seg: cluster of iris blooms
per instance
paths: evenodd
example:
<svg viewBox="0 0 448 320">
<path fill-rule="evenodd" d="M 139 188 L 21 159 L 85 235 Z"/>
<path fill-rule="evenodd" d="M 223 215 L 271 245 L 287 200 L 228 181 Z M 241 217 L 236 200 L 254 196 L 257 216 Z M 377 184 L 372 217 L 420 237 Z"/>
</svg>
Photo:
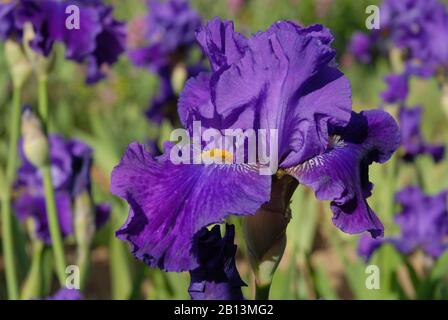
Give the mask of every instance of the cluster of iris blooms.
<svg viewBox="0 0 448 320">
<path fill-rule="evenodd" d="M 401 111 L 402 133 L 391 115 L 381 109 L 356 112 L 352 111 L 350 82 L 336 66 L 332 32 L 320 24 L 304 27 L 289 21 L 280 21 L 271 25 L 267 30 L 247 37 L 235 31 L 232 22 L 216 18 L 205 23 L 185 0 L 148 1 L 149 14 L 131 23 L 129 29 L 142 31 L 136 38 L 128 37 L 128 56 L 136 66 L 147 68 L 160 78 L 159 94 L 152 100 L 147 113 L 148 118 L 158 124 L 165 118 L 191 131 L 193 121 L 200 121 L 205 128 L 224 129 L 275 129 L 279 131 L 278 151 L 279 169 L 272 177 L 260 175 L 256 164 L 174 165 L 169 158 L 170 142 L 162 153 L 152 145 L 131 143 L 111 176 L 111 192 L 127 201 L 130 209 L 127 221 L 116 233 L 118 238 L 130 243 L 132 255 L 150 266 L 170 272 L 190 271 L 191 280 L 189 292 L 193 299 L 244 299 L 241 289 L 244 284 L 238 273 L 235 262 L 234 226 L 226 224 L 224 237 L 218 225 L 231 215 L 243 216 L 244 235 L 256 281 L 256 298 L 268 298 L 270 283 L 286 246 L 285 234 L 291 214 L 288 204 L 296 188 L 311 187 L 319 200 L 329 200 L 335 226 L 349 234 L 368 232 L 368 238 L 380 239 L 385 228 L 367 203 L 373 187 L 368 178 L 369 165 L 374 162 L 385 163 L 402 142 L 414 145 L 421 133 L 411 124 L 405 130 L 406 112 Z M 126 49 L 125 25 L 112 17 L 112 8 L 99 1 L 49 1 L 17 0 L 0 5 L 0 34 L 21 57 L 22 68 L 16 68 L 18 59 L 10 66 L 19 97 L 24 72 L 33 70 L 42 85 L 39 91 L 39 119 L 29 110 L 22 115 L 22 142 L 13 137 L 11 146 L 19 145 L 22 164 L 16 177 L 12 175 L 9 187 L 20 196 L 14 197 L 13 208 L 23 221 L 33 221 L 32 237 L 36 243 L 52 244 L 58 266 L 64 266 L 62 237 L 74 233 L 77 240 L 79 261 L 82 266 L 94 232 L 108 217 L 108 205 L 93 205 L 90 189 L 90 172 L 92 149 L 80 141 L 47 134 L 48 113 L 46 103 L 45 83 L 50 70 L 54 43 L 65 45 L 66 59 L 87 65 L 87 83 L 94 83 L 106 76 L 105 67 L 113 64 Z M 77 4 L 81 9 L 81 19 L 90 32 L 68 31 L 61 25 L 67 4 Z M 442 152 L 438 146 L 428 145 L 420 138 L 418 152 L 430 152 L 438 160 Z M 53 298 L 81 298 L 78 291 L 64 289 Z M 7 267 L 9 292 L 14 298 L 14 276 Z M 399 89 L 384 94 L 386 102 L 392 102 Z M 195 59 L 193 52 L 197 43 L 203 55 Z M 43 146 L 48 148 L 47 156 L 36 154 Z M 9 205 L 11 198 L 7 192 L 3 205 Z M 408 147 L 409 157 L 415 156 L 413 149 Z M 397 78 L 390 78 L 390 84 L 396 83 Z M 27 297 L 34 297 L 35 289 Z"/>
<path fill-rule="evenodd" d="M 121 54 L 125 52 L 126 25 L 113 17 L 113 8 L 95 0 L 58 1 L 16 0 L 0 3 L 0 39 L 4 41 L 5 53 L 13 85 L 9 155 L 7 166 L 6 187 L 2 199 L 2 212 L 3 240 L 8 296 L 14 300 L 19 297 L 12 233 L 13 227 L 11 212 L 15 212 L 17 217 L 25 226 L 32 241 L 32 264 L 20 294 L 23 299 L 41 297 L 49 292 L 39 279 L 47 246 L 53 246 L 56 269 L 61 290 L 55 294 L 54 299 L 71 298 L 80 298 L 79 286 L 85 287 L 90 251 L 95 231 L 107 221 L 111 207 L 106 203 L 95 204 L 92 195 L 90 174 L 93 158 L 93 149 L 82 141 L 63 137 L 55 133 L 49 133 L 52 111 L 49 105 L 47 83 L 53 69 L 56 44 L 64 46 L 66 59 L 85 66 L 87 84 L 92 85 L 105 77 L 108 68 L 116 62 Z M 66 258 L 63 241 L 67 236 L 74 236 L 76 244 L 76 263 L 80 270 L 80 279 L 70 288 L 66 287 Z M 26 106 L 22 108 L 22 90 L 30 75 L 35 76 L 38 84 L 38 99 L 37 108 Z M 67 28 L 67 19 L 77 19 L 82 27 Z M 75 6 L 78 17 L 69 17 L 73 12 L 66 9 Z"/>
<path fill-rule="evenodd" d="M 390 244 L 407 258 L 419 251 L 424 252 L 426 273 L 424 281 L 430 281 L 430 269 L 448 248 L 447 236 L 448 230 L 447 190 L 440 190 L 435 194 L 427 194 L 423 177 L 425 175 L 418 163 L 424 155 L 430 156 L 436 164 L 445 158 L 445 148 L 443 144 L 429 143 L 424 139 L 421 130 L 423 108 L 419 105 L 411 107 L 406 103 L 410 92 L 410 80 L 414 77 L 437 81 L 442 97 L 441 104 L 443 108 L 442 113 L 447 111 L 448 83 L 448 11 L 445 5 L 436 0 L 426 1 L 415 0 L 395 1 L 385 0 L 380 7 L 381 19 L 381 28 L 367 33 L 355 32 L 350 45 L 350 50 L 359 63 L 370 63 L 380 56 L 388 57 L 394 73 L 385 77 L 387 88 L 381 95 L 383 106 L 395 111 L 399 121 L 402 138 L 402 160 L 414 166 L 419 185 L 408 185 L 396 193 L 395 200 L 401 207 L 401 211 L 395 215 L 395 222 L 400 228 L 400 234 L 380 239 L 370 239 L 362 236 L 357 252 L 367 261 L 371 261 L 374 253 L 385 244 Z"/>
</svg>

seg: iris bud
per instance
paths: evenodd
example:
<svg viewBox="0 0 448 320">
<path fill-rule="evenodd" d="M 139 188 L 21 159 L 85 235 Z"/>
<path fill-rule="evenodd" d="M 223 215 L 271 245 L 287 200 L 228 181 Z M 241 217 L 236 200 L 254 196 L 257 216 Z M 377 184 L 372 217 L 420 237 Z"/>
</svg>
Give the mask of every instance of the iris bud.
<svg viewBox="0 0 448 320">
<path fill-rule="evenodd" d="M 181 63 L 179 63 L 174 67 L 171 78 L 171 82 L 173 89 L 176 94 L 180 94 L 184 86 L 188 76 L 187 70 L 185 64 Z"/>
<path fill-rule="evenodd" d="M 93 238 L 95 231 L 95 220 L 94 207 L 89 194 L 87 191 L 85 191 L 79 195 L 75 198 L 74 205 L 74 216 L 75 236 L 78 247 L 84 249 L 88 249 Z"/>
<path fill-rule="evenodd" d="M 441 102 L 443 110 L 444 111 L 446 116 L 448 117 L 448 81 L 442 85 L 442 98 Z"/>
<path fill-rule="evenodd" d="M 41 122 L 39 118 L 27 107 L 22 114 L 21 125 L 21 129 L 23 140 L 23 150 L 26 158 L 36 167 L 41 168 L 49 164 L 49 148 L 48 141 L 46 136 Z"/>
<path fill-rule="evenodd" d="M 5 43 L 5 55 L 11 75 L 14 87 L 19 88 L 23 87 L 24 84 L 32 72 L 32 68 L 25 54 L 21 45 L 17 42 L 13 40 L 7 40 Z"/>
<path fill-rule="evenodd" d="M 298 184 L 295 179 L 287 175 L 273 176 L 270 201 L 259 208 L 254 216 L 246 216 L 244 223 L 244 234 L 249 254 L 250 263 L 255 275 L 255 279 L 258 287 L 269 287 L 273 276 L 283 255 L 286 245 L 286 229 L 291 217 L 290 205 L 290 200 Z"/>
</svg>

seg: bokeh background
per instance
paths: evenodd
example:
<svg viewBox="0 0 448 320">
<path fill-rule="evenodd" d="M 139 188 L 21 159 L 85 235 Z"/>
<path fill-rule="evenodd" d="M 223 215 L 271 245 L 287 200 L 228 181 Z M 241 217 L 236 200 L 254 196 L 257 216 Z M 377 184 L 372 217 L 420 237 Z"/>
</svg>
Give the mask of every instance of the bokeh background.
<svg viewBox="0 0 448 320">
<path fill-rule="evenodd" d="M 85 294 L 86 299 L 188 299 L 189 273 L 166 273 L 146 267 L 131 256 L 127 244 L 115 238 L 114 233 L 127 217 L 127 204 L 109 193 L 110 174 L 129 142 L 156 139 L 161 147 L 173 128 L 169 121 L 163 121 L 161 125 L 148 121 L 144 114 L 149 102 L 158 92 L 159 85 L 157 76 L 143 69 L 135 67 L 125 54 L 108 72 L 107 78 L 94 86 L 85 86 L 84 67 L 65 61 L 62 47 L 56 46 L 56 65 L 49 81 L 52 120 L 49 130 L 84 140 L 94 148 L 93 191 L 95 202 L 105 201 L 112 205 L 111 219 L 96 235 L 91 255 L 93 263 Z M 408 257 L 401 255 L 390 245 L 384 245 L 374 255 L 369 263 L 378 265 L 381 271 L 381 286 L 379 290 L 368 290 L 365 285 L 367 264 L 357 254 L 359 236 L 346 235 L 333 226 L 328 203 L 316 201 L 312 191 L 300 186 L 293 197 L 291 206 L 293 217 L 288 228 L 288 244 L 283 258 L 274 278 L 271 293 L 272 299 L 379 299 L 448 298 L 448 254 L 435 260 L 430 270 L 425 269 L 425 258 L 418 252 Z M 277 20 L 290 19 L 305 25 L 321 22 L 334 33 L 338 64 L 352 84 L 354 110 L 377 108 L 381 105 L 380 93 L 387 88 L 383 77 L 392 72 L 387 57 L 379 57 L 367 65 L 356 62 L 347 49 L 352 35 L 357 29 L 365 32 L 366 6 L 380 2 L 369 0 L 247 0 L 239 10 L 231 10 L 229 1 L 192 0 L 191 5 L 206 20 L 216 16 L 234 21 L 236 30 L 247 35 L 266 28 Z M 435 164 L 429 156 L 420 156 L 417 164 L 400 162 L 401 149 L 388 164 L 371 166 L 371 180 L 375 185 L 374 195 L 368 201 L 385 226 L 386 237 L 395 234 L 400 230 L 392 218 L 400 209 L 393 201 L 394 193 L 405 186 L 417 183 L 416 165 L 421 168 L 426 192 L 436 193 L 448 187 L 448 168 L 445 160 Z M 447 118 L 441 108 L 441 92 L 435 79 L 412 79 L 408 105 L 420 104 L 424 107 L 422 130 L 427 141 L 448 144 Z M 8 123 L 12 90 L 4 55 L 0 54 L 0 167 L 4 171 L 8 151 Z M 145 14 L 147 9 L 144 0 L 110 0 L 105 2 L 113 5 L 116 18 L 128 21 Z M 239 245 L 237 261 L 240 274 L 249 286 L 243 290 L 247 298 L 253 296 L 253 280 L 247 260 L 245 245 Z M 20 262 L 18 271 L 21 281 L 25 278 L 30 266 L 29 245 L 24 241 L 14 250 Z M 26 85 L 23 101 L 33 104 L 37 101 L 37 83 L 32 79 Z M 2 257 L 0 254 L 0 299 L 6 298 L 6 291 Z M 69 262 L 74 260 L 74 240 L 68 237 L 66 244 Z M 237 243 L 242 243 L 239 220 L 233 219 L 237 227 Z M 398 179 L 390 175 L 394 163 L 398 162 Z M 50 260 L 46 267 L 52 268 Z M 0 53 L 4 44 L 0 43 Z"/>
</svg>

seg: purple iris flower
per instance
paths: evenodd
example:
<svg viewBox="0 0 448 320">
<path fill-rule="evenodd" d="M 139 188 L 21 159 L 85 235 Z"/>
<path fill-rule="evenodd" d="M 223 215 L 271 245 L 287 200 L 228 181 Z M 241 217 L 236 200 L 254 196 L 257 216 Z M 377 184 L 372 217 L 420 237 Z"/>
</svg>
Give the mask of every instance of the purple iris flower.
<svg viewBox="0 0 448 320">
<path fill-rule="evenodd" d="M 371 195 L 373 185 L 368 178 L 368 167 L 373 162 L 383 163 L 387 161 L 400 144 L 400 136 L 397 124 L 390 115 L 380 110 L 370 110 L 359 113 L 353 113 L 349 124 L 343 128 L 336 128 L 333 133 L 333 140 L 329 142 L 326 151 L 295 167 L 287 170 L 292 175 L 297 178 L 300 183 L 311 186 L 320 200 L 331 200 L 331 208 L 334 214 L 333 223 L 343 231 L 349 233 L 359 233 L 368 230 L 374 238 L 383 236 L 383 226 L 365 200 Z"/>
<path fill-rule="evenodd" d="M 74 289 L 63 288 L 58 291 L 52 296 L 47 297 L 45 300 L 84 300 L 83 296 L 79 290 L 75 289 Z"/>
<path fill-rule="evenodd" d="M 373 44 L 370 36 L 361 32 L 357 32 L 353 34 L 349 47 L 349 51 L 354 55 L 354 57 L 358 60 L 363 63 L 370 63 L 372 56 L 371 48 Z"/>
<path fill-rule="evenodd" d="M 368 262 L 375 251 L 377 250 L 385 243 L 384 238 L 373 238 L 366 234 L 363 234 L 360 238 L 358 243 L 357 254 L 365 260 L 365 262 Z"/>
<path fill-rule="evenodd" d="M 112 7 L 104 5 L 100 0 L 89 1 L 85 0 L 66 0 L 62 1 L 48 0 L 14 0 L 10 3 L 0 5 L 0 37 L 14 36 L 21 37 L 25 23 L 31 23 L 36 37 L 29 44 L 35 51 L 45 56 L 50 54 L 56 42 L 62 43 L 66 50 L 66 59 L 87 64 L 87 83 L 94 83 L 105 77 L 104 68 L 113 64 L 117 61 L 120 55 L 125 49 L 125 24 L 114 19 L 112 15 Z M 69 16 L 65 11 L 71 4 L 79 7 L 79 29 L 66 27 L 66 21 Z"/>
<path fill-rule="evenodd" d="M 201 25 L 201 19 L 198 13 L 190 7 L 187 0 L 171 0 L 164 2 L 157 0 L 148 0 L 149 13 L 144 19 L 138 18 L 130 27 L 130 41 L 129 57 L 136 66 L 147 68 L 158 75 L 160 81 L 159 94 L 153 98 L 146 113 L 147 118 L 159 124 L 165 118 L 169 118 L 173 124 L 178 124 L 176 109 L 178 95 L 172 84 L 175 67 L 183 66 L 186 70 L 186 78 L 195 76 L 206 69 L 199 64 L 190 65 L 190 53 L 195 43 L 195 32 Z"/>
<path fill-rule="evenodd" d="M 404 103 L 408 95 L 409 91 L 409 77 L 407 73 L 401 74 L 392 74 L 385 77 L 386 82 L 388 87 L 385 91 L 380 94 L 384 102 L 389 104 L 398 103 Z"/>
<path fill-rule="evenodd" d="M 172 74 L 173 70 L 169 66 L 159 69 L 158 73 L 159 79 L 159 86 L 158 93 L 151 101 L 149 107 L 145 112 L 146 118 L 159 124 L 165 119 L 169 119 L 173 124 L 178 125 L 177 102 L 179 98 L 178 94 L 175 91 L 172 84 Z M 194 77 L 206 69 L 201 64 L 186 67 L 187 78 Z"/>
<path fill-rule="evenodd" d="M 51 168 L 57 209 L 61 232 L 63 236 L 67 236 L 73 233 L 73 227 L 72 204 L 73 200 L 83 192 L 90 192 L 90 169 L 92 161 L 92 149 L 85 144 L 77 140 L 66 140 L 62 137 L 57 135 L 51 135 L 49 139 L 51 151 Z M 38 169 L 31 164 L 26 158 L 22 150 L 19 156 L 21 156 L 22 164 L 18 171 L 18 177 L 15 183 L 15 190 L 17 194 L 14 204 L 15 209 L 20 220 L 24 221 L 29 218 L 32 218 L 35 224 L 36 237 L 48 244 L 51 242 L 47 217 L 42 177 Z M 98 228 L 106 222 L 111 208 L 106 204 L 101 204 L 96 207 L 96 220 Z"/>
<path fill-rule="evenodd" d="M 448 67 L 448 44 L 445 40 L 448 36 L 448 11 L 446 5 L 436 0 L 384 0 L 380 7 L 381 27 L 379 30 L 372 30 L 369 34 L 362 37 L 358 34 L 353 35 L 352 43 L 355 47 L 354 53 L 360 53 L 362 57 L 368 55 L 364 51 L 367 47 L 367 39 L 370 40 L 369 50 L 376 49 L 387 55 L 392 48 L 400 48 L 407 64 L 412 64 L 414 69 L 422 69 L 414 75 L 427 77 L 429 75 L 434 75 L 442 70 L 447 73 Z M 358 59 L 364 63 L 369 63 L 364 59 Z"/>
<path fill-rule="evenodd" d="M 411 108 L 403 107 L 400 108 L 399 115 L 400 128 L 402 137 L 402 144 L 405 151 L 404 159 L 407 161 L 413 161 L 417 155 L 427 154 L 431 155 L 435 162 L 441 161 L 444 157 L 445 149 L 443 145 L 431 144 L 427 143 L 422 136 L 421 129 L 422 108 L 419 106 Z"/>
<path fill-rule="evenodd" d="M 444 191 L 434 195 L 428 195 L 422 192 L 418 187 L 411 186 L 405 188 L 396 194 L 396 201 L 401 205 L 402 210 L 399 214 L 395 216 L 395 221 L 401 228 L 401 233 L 396 237 L 391 237 L 379 240 L 363 237 L 359 243 L 358 253 L 368 261 L 372 254 L 385 243 L 389 243 L 395 246 L 398 251 L 404 254 L 409 254 L 417 249 L 421 249 L 429 256 L 436 258 L 443 254 L 448 248 L 448 219 L 447 200 L 448 192 Z"/>
<path fill-rule="evenodd" d="M 17 31 L 15 26 L 14 15 L 14 10 L 16 6 L 17 5 L 13 2 L 2 3 L 4 2 L 0 3 L 0 40 L 4 40 L 15 34 Z"/>
<path fill-rule="evenodd" d="M 143 39 L 141 39 L 142 45 L 136 48 L 131 48 L 129 55 L 132 61 L 138 66 L 147 67 L 156 72 L 166 67 L 174 64 L 186 54 L 189 49 L 195 42 L 195 32 L 201 25 L 201 19 L 198 13 L 190 7 L 187 0 L 170 0 L 165 2 L 157 0 L 148 0 L 149 13 L 145 19 Z"/>
<path fill-rule="evenodd" d="M 293 175 L 300 183 L 313 187 L 319 199 L 331 199 L 335 224 L 345 232 L 356 233 L 369 230 L 374 237 L 382 235 L 383 227 L 365 201 L 373 187 L 366 178 L 370 162 L 385 162 L 400 144 L 399 130 L 393 118 L 382 110 L 368 111 L 359 114 L 351 113 L 351 92 L 348 80 L 334 65 L 335 52 L 330 46 L 333 38 L 329 30 L 319 25 L 301 27 L 291 22 L 281 21 L 274 24 L 265 32 L 260 32 L 248 38 L 234 31 L 232 23 L 215 18 L 197 32 L 197 38 L 212 67 L 212 71 L 201 73 L 187 82 L 178 104 L 180 118 L 185 128 L 193 132 L 193 121 L 201 121 L 202 128 L 213 128 L 222 132 L 226 129 L 277 129 L 279 169 L 274 176 L 260 175 L 258 163 L 238 163 L 232 154 L 223 149 L 213 151 L 231 160 L 222 164 L 174 164 L 169 157 L 173 146 L 168 144 L 164 154 L 155 158 L 138 143 L 131 144 L 112 174 L 111 192 L 127 201 L 131 209 L 127 222 L 116 232 L 119 238 L 130 242 L 133 254 L 148 265 L 170 271 L 194 270 L 201 265 L 193 253 L 193 239 L 204 226 L 221 222 L 230 215 L 253 215 L 264 204 L 270 201 L 272 181 L 285 174 Z"/>
<path fill-rule="evenodd" d="M 52 296 L 49 297 L 45 300 L 83 300 L 83 296 L 80 292 L 80 291 L 76 289 L 72 289 L 62 288 L 56 293 Z"/>
<path fill-rule="evenodd" d="M 216 225 L 210 231 L 205 228 L 196 235 L 196 243 L 194 251 L 198 258 L 200 267 L 190 271 L 191 281 L 189 292 L 193 300 L 244 300 L 241 287 L 246 285 L 241 279 L 236 267 L 235 258 L 237 247 L 234 243 L 235 229 L 234 225 L 226 225 L 226 233 L 224 237 L 221 237 L 220 226 Z"/>
</svg>

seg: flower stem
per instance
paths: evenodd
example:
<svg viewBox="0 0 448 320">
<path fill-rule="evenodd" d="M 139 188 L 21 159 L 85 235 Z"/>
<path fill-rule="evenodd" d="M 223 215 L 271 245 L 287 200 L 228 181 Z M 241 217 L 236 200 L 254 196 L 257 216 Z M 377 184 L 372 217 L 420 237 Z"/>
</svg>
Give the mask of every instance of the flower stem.
<svg viewBox="0 0 448 320">
<path fill-rule="evenodd" d="M 51 170 L 51 159 L 48 164 L 41 168 L 41 172 L 43 177 L 45 198 L 47 215 L 55 260 L 57 276 L 62 287 L 65 283 L 65 272 L 66 266 L 64 250 L 60 226 L 58 219 L 57 210 L 55 202 L 55 196 L 52 179 Z M 46 77 L 39 77 L 39 99 L 38 97 L 39 105 L 39 110 L 45 130 L 47 130 L 49 125 L 48 108 L 48 102 L 47 79 Z"/>
<path fill-rule="evenodd" d="M 55 203 L 55 198 L 51 174 L 51 169 L 50 164 L 40 169 L 42 173 L 44 184 L 45 198 L 47 215 L 52 243 L 55 259 L 56 269 L 59 281 L 62 287 L 65 283 L 65 271 L 66 267 L 62 236 L 60 231 L 58 218 L 57 211 Z"/>
<path fill-rule="evenodd" d="M 39 91 L 38 100 L 39 112 L 43 122 L 46 127 L 45 128 L 47 131 L 49 123 L 48 118 L 48 97 L 47 82 L 47 78 L 45 77 L 39 77 L 38 83 L 38 87 Z"/>
<path fill-rule="evenodd" d="M 269 295 L 271 284 L 272 283 L 261 285 L 260 285 L 256 283 L 256 287 L 255 298 L 257 300 L 267 300 L 269 299 Z"/>
<path fill-rule="evenodd" d="M 27 277 L 22 288 L 21 299 L 26 300 L 34 298 L 40 297 L 42 292 L 41 288 L 42 284 L 42 276 L 41 278 L 42 270 L 42 258 L 44 250 L 44 244 L 38 240 L 33 240 L 33 253 L 31 267 Z"/>
<path fill-rule="evenodd" d="M 5 263 L 5 269 L 8 295 L 9 299 L 18 299 L 18 285 L 14 255 L 12 230 L 13 228 L 12 221 L 11 198 L 12 186 L 17 165 L 17 146 L 19 137 L 21 105 L 20 99 L 21 93 L 21 88 L 16 86 L 13 88 L 13 97 L 11 115 L 11 126 L 9 146 L 9 152 L 6 173 L 6 186 L 2 203 L 2 220 L 3 248 Z"/>
</svg>

